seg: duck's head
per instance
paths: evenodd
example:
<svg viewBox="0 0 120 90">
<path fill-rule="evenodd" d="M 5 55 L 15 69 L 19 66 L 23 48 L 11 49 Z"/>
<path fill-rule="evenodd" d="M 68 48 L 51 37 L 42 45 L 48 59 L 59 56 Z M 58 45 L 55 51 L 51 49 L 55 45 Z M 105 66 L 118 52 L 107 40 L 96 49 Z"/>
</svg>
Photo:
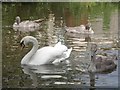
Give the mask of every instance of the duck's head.
<svg viewBox="0 0 120 90">
<path fill-rule="evenodd" d="M 18 15 L 15 20 L 15 21 L 18 26 L 21 21 L 20 17 Z"/>
</svg>

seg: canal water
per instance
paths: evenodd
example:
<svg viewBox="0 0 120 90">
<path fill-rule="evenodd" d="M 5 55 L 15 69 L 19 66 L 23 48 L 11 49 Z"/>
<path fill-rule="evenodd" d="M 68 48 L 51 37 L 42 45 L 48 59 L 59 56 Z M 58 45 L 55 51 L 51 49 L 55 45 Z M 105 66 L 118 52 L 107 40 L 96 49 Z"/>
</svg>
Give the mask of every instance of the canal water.
<svg viewBox="0 0 120 90">
<path fill-rule="evenodd" d="M 90 87 L 111 88 L 118 88 L 118 58 L 119 54 L 118 33 L 118 11 L 116 3 L 81 3 L 44 3 L 3 3 L 2 6 L 2 82 L 3 88 L 36 88 L 34 87 L 41 88 L 73 88 Z M 52 65 L 30 66 L 22 66 L 20 63 L 22 59 L 32 47 L 32 45 L 26 46 L 22 52 L 19 43 L 22 38 L 28 35 L 34 36 L 38 40 L 39 44 L 39 48 L 50 45 L 54 46 L 59 40 L 69 48 L 72 47 L 73 49 L 69 58 L 63 62 L 62 62 L 57 65 Z M 113 72 L 99 73 L 95 74 L 95 80 L 90 83 L 90 75 L 86 72 L 91 62 L 89 55 L 89 49 L 91 43 L 97 44 L 98 48 L 97 55 L 108 56 L 111 58 L 115 58 L 114 62 L 117 64 L 117 68 Z M 34 28 L 13 28 L 12 26 L 14 22 L 17 15 L 21 16 L 21 21 L 28 20 L 44 19 L 45 20 L 41 25 L 41 27 L 36 29 Z M 65 31 L 65 26 L 69 27 L 73 27 L 78 26 L 82 24 L 86 24 L 89 20 L 91 23 L 93 31 L 94 29 L 94 34 L 86 34 L 70 33 Z M 93 86 L 90 85 L 93 83 Z"/>
</svg>

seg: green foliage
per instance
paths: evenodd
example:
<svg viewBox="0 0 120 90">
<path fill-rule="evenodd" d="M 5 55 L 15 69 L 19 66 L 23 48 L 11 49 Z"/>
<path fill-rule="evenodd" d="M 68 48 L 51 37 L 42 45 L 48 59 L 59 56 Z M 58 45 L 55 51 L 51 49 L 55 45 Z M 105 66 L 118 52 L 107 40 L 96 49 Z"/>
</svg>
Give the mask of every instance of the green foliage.
<svg viewBox="0 0 120 90">
<path fill-rule="evenodd" d="M 55 14 L 55 16 L 59 17 L 63 16 L 62 17 L 66 18 L 66 16 L 64 16 L 66 10 L 70 11 L 69 12 L 74 18 L 76 22 L 76 25 L 82 17 L 83 19 L 83 16 L 89 18 L 90 16 L 91 20 L 93 18 L 99 17 L 103 17 L 104 19 L 104 23 L 105 27 L 109 27 L 108 25 L 110 21 L 110 16 L 112 11 L 116 9 L 118 5 L 118 3 L 103 2 L 99 3 L 101 2 L 38 2 L 40 3 L 36 2 L 28 3 L 29 2 L 24 3 L 20 2 L 18 3 L 3 3 L 2 12 L 3 10 L 2 14 L 3 18 L 3 25 L 8 25 L 14 22 L 15 17 L 18 15 L 24 20 L 25 19 L 35 19 L 39 18 L 48 17 L 48 15 L 50 12 L 50 11 Z M 4 20 L 6 20 L 7 18 L 7 22 L 4 22 Z"/>
</svg>

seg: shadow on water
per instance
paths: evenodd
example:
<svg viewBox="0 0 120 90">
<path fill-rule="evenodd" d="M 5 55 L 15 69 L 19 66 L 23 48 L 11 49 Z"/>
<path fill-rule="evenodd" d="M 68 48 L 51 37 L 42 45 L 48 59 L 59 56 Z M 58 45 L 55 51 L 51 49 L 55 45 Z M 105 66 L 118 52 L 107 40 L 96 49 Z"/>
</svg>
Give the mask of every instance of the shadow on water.
<svg viewBox="0 0 120 90">
<path fill-rule="evenodd" d="M 117 36 L 118 25 L 116 21 L 118 20 L 117 15 L 118 14 L 114 3 L 58 3 L 55 4 L 51 3 L 16 3 L 18 4 L 13 3 L 9 4 L 3 3 L 3 24 L 2 28 L 3 32 L 2 31 L 3 37 L 2 41 L 3 43 L 3 54 L 2 52 L 3 60 L 3 66 L 2 64 L 3 72 L 3 79 L 2 77 L 3 84 L 3 88 L 73 88 L 73 90 L 78 88 L 90 90 L 98 90 L 97 88 L 114 88 L 118 87 L 118 56 L 118 34 Z M 71 55 L 65 62 L 62 62 L 58 65 L 53 65 L 31 66 L 20 66 L 20 62 L 23 56 L 31 49 L 32 45 L 25 47 L 24 51 L 20 51 L 19 46 L 19 42 L 25 35 L 30 35 L 36 37 L 39 43 L 39 48 L 49 45 L 54 46 L 59 40 L 67 46 L 73 48 Z M 108 56 L 111 58 L 115 57 L 117 60 L 113 61 L 117 64 L 117 69 L 111 72 L 100 73 L 88 72 L 88 68 L 91 62 L 90 57 L 90 43 L 98 44 L 98 48 L 97 55 L 103 57 Z M 37 29 L 31 28 L 24 29 L 26 28 L 22 28 L 12 29 L 12 25 L 14 22 L 15 18 L 18 14 L 24 20 L 35 20 L 41 18 L 47 18 L 43 25 L 43 28 Z M 72 33 L 66 32 L 64 26 L 70 27 L 73 26 L 77 26 L 88 23 L 88 19 L 91 23 L 93 29 L 95 33 L 93 34 L 84 34 Z M 103 9 L 106 8 L 106 10 Z"/>
</svg>

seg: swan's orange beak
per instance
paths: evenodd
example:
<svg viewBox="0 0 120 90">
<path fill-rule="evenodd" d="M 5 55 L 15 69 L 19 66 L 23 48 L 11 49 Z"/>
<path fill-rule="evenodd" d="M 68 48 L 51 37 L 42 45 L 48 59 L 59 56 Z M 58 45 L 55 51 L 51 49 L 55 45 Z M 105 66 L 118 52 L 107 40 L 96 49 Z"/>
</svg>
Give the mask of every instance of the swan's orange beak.
<svg viewBox="0 0 120 90">
<path fill-rule="evenodd" d="M 23 50 L 25 46 L 23 40 L 20 44 L 21 48 L 21 50 Z"/>
</svg>

